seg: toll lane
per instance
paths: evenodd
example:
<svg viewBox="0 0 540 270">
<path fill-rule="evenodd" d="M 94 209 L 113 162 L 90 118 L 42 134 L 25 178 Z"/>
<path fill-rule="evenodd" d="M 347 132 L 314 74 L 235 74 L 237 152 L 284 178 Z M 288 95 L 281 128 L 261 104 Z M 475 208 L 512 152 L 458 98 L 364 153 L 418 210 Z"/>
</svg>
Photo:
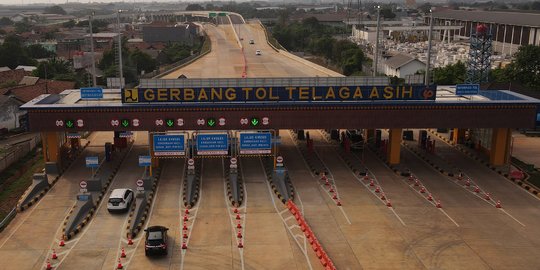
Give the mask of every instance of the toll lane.
<svg viewBox="0 0 540 270">
<path fill-rule="evenodd" d="M 248 269 L 293 269 L 292 266 L 297 265 L 296 269 L 305 269 L 305 258 L 303 255 L 299 257 L 293 257 L 293 250 L 298 248 L 293 240 L 289 241 L 289 234 L 273 205 L 271 195 L 268 191 L 266 175 L 258 157 L 253 157 L 249 158 L 241 158 L 240 162 L 247 199 L 247 212 L 245 216 L 246 221 L 244 239 L 244 249 L 245 267 Z M 278 210 L 282 210 L 281 206 L 281 202 L 277 201 Z"/>
<path fill-rule="evenodd" d="M 486 269 L 493 268 L 504 269 L 511 268 L 516 265 L 534 265 L 535 257 L 523 256 L 522 253 L 532 248 L 529 240 L 521 236 L 512 226 L 507 226 L 510 220 L 499 213 L 497 209 L 447 180 L 445 177 L 415 156 L 410 151 L 402 149 L 402 163 L 413 171 L 433 193 L 439 194 L 443 208 L 460 226 L 457 234 L 444 234 L 449 238 L 447 242 L 436 246 L 416 246 L 415 250 L 423 261 L 430 267 L 442 267 Z M 422 238 L 418 231 L 411 231 L 409 236 L 413 242 L 415 238 Z M 444 257 L 437 253 L 441 249 L 445 252 Z M 455 256 L 462 259 L 454 260 Z"/>
<path fill-rule="evenodd" d="M 315 151 L 331 173 L 339 189 L 343 207 L 350 214 L 351 225 L 341 224 L 341 228 L 345 237 L 343 243 L 349 246 L 363 266 L 369 269 L 382 267 L 380 263 L 384 261 L 384 266 L 389 269 L 420 269 L 425 267 L 414 252 L 410 250 L 410 243 L 398 232 L 404 227 L 387 206 L 365 189 L 363 185 L 359 183 L 337 153 L 334 147 L 329 145 L 315 129 L 309 132 L 315 144 Z M 336 243 L 331 243 L 328 250 L 337 252 Z M 387 192 L 386 194 L 390 199 L 393 195 Z M 398 208 L 395 212 L 400 213 Z M 399 203 L 394 200 L 394 204 Z"/>
<path fill-rule="evenodd" d="M 89 139 L 91 143 L 80 155 L 79 157 L 40 201 L 29 209 L 22 213 L 18 214 L 8 227 L 0 235 L 0 261 L 9 262 L 2 265 L 2 269 L 41 269 L 42 263 L 50 249 L 52 243 L 60 238 L 61 230 L 61 226 L 67 214 L 75 202 L 75 197 L 79 190 L 79 182 L 83 179 L 91 177 L 91 170 L 85 167 L 85 157 L 99 155 L 103 157 L 105 142 L 110 141 L 112 137 L 112 132 L 100 132 L 92 134 Z"/>
<path fill-rule="evenodd" d="M 336 205 L 320 188 L 316 178 L 312 176 L 302 156 L 299 152 L 287 131 L 280 135 L 282 139 L 282 145 L 279 152 L 283 156 L 293 184 L 300 197 L 304 216 L 324 248 L 338 269 L 362 269 L 365 267 L 360 259 L 356 255 L 354 250 L 348 242 L 345 234 L 348 232 L 354 233 L 355 229 L 349 225 Z"/>
<path fill-rule="evenodd" d="M 57 269 L 73 269 L 84 265 L 85 269 L 110 269 L 116 265 L 123 239 L 125 239 L 128 213 L 109 213 L 107 206 L 108 199 L 113 189 L 120 188 L 129 188 L 136 191 L 136 181 L 141 178 L 145 168 L 138 167 L 138 159 L 140 155 L 146 155 L 148 152 L 148 139 L 147 132 L 135 132 L 133 148 L 126 158 L 118 171 L 92 219 L 89 223 L 76 238 L 76 244 L 68 254 L 67 254 Z"/>
<path fill-rule="evenodd" d="M 152 209 L 148 221 L 143 228 L 159 225 L 169 228 L 168 235 L 168 256 L 145 257 L 145 251 L 144 238 L 142 238 L 136 247 L 127 247 L 126 250 L 129 251 L 136 248 L 134 253 L 127 252 L 127 257 L 124 264 L 131 269 L 180 269 L 181 261 L 181 219 L 180 206 L 182 202 L 181 193 L 182 195 L 181 184 L 184 175 L 184 159 L 161 160 L 162 170 Z M 141 237 L 144 237 L 144 232 L 141 232 Z"/>
<path fill-rule="evenodd" d="M 233 238 L 232 230 L 228 212 L 228 206 L 225 201 L 224 196 L 224 175 L 222 159 L 218 158 L 210 158 L 204 160 L 202 164 L 201 191 L 199 202 L 197 205 L 198 209 L 197 219 L 194 223 L 183 265 L 183 269 L 233 269 L 233 265 L 240 266 L 239 256 L 236 242 Z"/>
</svg>

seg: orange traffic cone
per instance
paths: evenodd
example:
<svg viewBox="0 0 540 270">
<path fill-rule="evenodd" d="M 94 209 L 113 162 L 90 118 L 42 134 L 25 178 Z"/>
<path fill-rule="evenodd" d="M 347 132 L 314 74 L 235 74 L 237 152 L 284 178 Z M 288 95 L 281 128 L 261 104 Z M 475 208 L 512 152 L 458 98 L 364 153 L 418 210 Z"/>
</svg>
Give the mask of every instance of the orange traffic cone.
<svg viewBox="0 0 540 270">
<path fill-rule="evenodd" d="M 236 207 L 233 211 L 235 214 L 238 213 L 238 209 Z"/>
<path fill-rule="evenodd" d="M 375 193 L 379 193 L 380 192 L 380 188 L 378 185 L 375 190 Z"/>
<path fill-rule="evenodd" d="M 442 206 L 440 200 L 438 200 L 436 204 L 437 209 L 438 208 L 442 208 Z"/>
<path fill-rule="evenodd" d="M 334 191 L 333 187 L 330 187 L 329 192 L 333 193 Z"/>
<path fill-rule="evenodd" d="M 414 186 L 419 186 L 419 181 L 417 180 L 415 180 Z"/>
<path fill-rule="evenodd" d="M 61 247 L 65 246 L 64 238 L 62 236 L 59 243 L 60 248 Z"/>
<path fill-rule="evenodd" d="M 386 203 L 387 208 L 388 207 L 392 207 L 392 205 L 389 199 L 388 199 Z"/>
<path fill-rule="evenodd" d="M 123 269 L 123 266 L 121 262 L 121 260 L 119 257 L 118 262 L 117 269 Z"/>
<path fill-rule="evenodd" d="M 121 258 L 126 258 L 125 250 L 123 246 L 121 249 Z"/>
<path fill-rule="evenodd" d="M 337 200 L 337 204 L 336 202 L 337 206 L 342 206 L 341 201 L 339 200 Z"/>
<path fill-rule="evenodd" d="M 468 188 L 470 185 L 470 179 L 468 179 L 465 183 L 465 184 Z"/>
<path fill-rule="evenodd" d="M 374 186 L 374 182 L 375 181 L 371 180 L 369 185 L 372 186 Z"/>
<path fill-rule="evenodd" d="M 131 237 L 128 237 L 128 245 L 133 245 L 133 242 Z"/>
<path fill-rule="evenodd" d="M 502 208 L 500 201 L 499 199 L 496 204 L 496 208 Z"/>
<path fill-rule="evenodd" d="M 240 214 L 237 214 L 236 217 L 237 220 L 241 219 Z"/>
<path fill-rule="evenodd" d="M 411 174 L 408 179 L 409 181 L 413 181 L 414 179 L 414 178 Z"/>
<path fill-rule="evenodd" d="M 241 230 L 238 230 L 237 237 L 238 238 L 242 238 L 242 234 Z"/>
<path fill-rule="evenodd" d="M 337 200 L 338 198 L 337 199 L 337 194 L 334 193 L 332 199 Z"/>
<path fill-rule="evenodd" d="M 420 190 L 420 193 L 425 193 L 426 191 L 425 187 L 423 185 Z"/>
<path fill-rule="evenodd" d="M 427 200 L 432 201 L 433 199 L 431 192 L 430 194 L 428 194 Z"/>
<path fill-rule="evenodd" d="M 480 191 L 479 187 L 477 186 L 475 186 L 474 192 L 477 193 L 481 192 Z"/>
<path fill-rule="evenodd" d="M 184 221 L 188 221 L 189 219 L 187 215 L 186 214 L 183 218 Z"/>
<path fill-rule="evenodd" d="M 239 240 L 238 244 L 238 248 L 243 248 L 243 245 L 241 240 Z"/>
<path fill-rule="evenodd" d="M 491 198 L 490 197 L 490 193 L 489 192 L 485 194 L 485 198 L 486 200 L 490 200 Z"/>
<path fill-rule="evenodd" d="M 188 215 L 189 213 L 189 209 L 186 208 L 185 210 L 185 214 Z"/>
<path fill-rule="evenodd" d="M 242 227 L 241 223 L 238 223 L 236 227 L 239 229 L 243 228 Z"/>
<path fill-rule="evenodd" d="M 184 229 L 185 231 L 188 230 L 187 226 L 185 224 L 183 227 L 183 231 Z"/>
<path fill-rule="evenodd" d="M 49 260 L 47 260 L 46 266 L 46 270 L 52 270 L 52 267 Z"/>
<path fill-rule="evenodd" d="M 183 233 L 183 238 L 185 238 L 183 239 L 188 238 L 188 234 L 187 233 Z"/>
<path fill-rule="evenodd" d="M 55 251 L 55 249 L 53 249 L 52 258 L 53 259 L 58 259 L 58 257 Z"/>
<path fill-rule="evenodd" d="M 381 200 L 385 200 L 386 198 L 384 193 L 381 193 L 381 197 L 380 198 Z"/>
<path fill-rule="evenodd" d="M 181 249 L 182 248 L 183 249 L 187 249 L 187 245 L 185 241 L 184 243 L 183 241 Z"/>
<path fill-rule="evenodd" d="M 328 180 L 329 179 L 326 179 L 325 184 L 327 186 L 331 185 L 330 184 Z"/>
</svg>

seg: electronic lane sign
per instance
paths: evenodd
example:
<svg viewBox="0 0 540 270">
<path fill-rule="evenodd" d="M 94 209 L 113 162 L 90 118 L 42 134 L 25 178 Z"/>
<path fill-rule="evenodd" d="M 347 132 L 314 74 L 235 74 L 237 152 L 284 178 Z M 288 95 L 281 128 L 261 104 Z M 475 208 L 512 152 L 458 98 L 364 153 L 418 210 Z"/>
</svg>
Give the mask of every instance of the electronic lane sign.
<svg viewBox="0 0 540 270">
<path fill-rule="evenodd" d="M 198 134 L 196 139 L 197 141 L 197 155 L 228 155 L 228 134 Z"/>
<path fill-rule="evenodd" d="M 479 84 L 459 84 L 457 85 L 456 86 L 456 95 L 475 95 L 479 94 L 480 86 Z"/>
<path fill-rule="evenodd" d="M 271 133 L 240 133 L 240 154 L 271 154 Z"/>
<path fill-rule="evenodd" d="M 151 166 L 151 156 L 139 156 L 138 162 L 139 160 L 139 166 L 142 167 Z"/>
<path fill-rule="evenodd" d="M 102 88 L 92 87 L 89 87 L 85 88 L 80 88 L 81 99 L 102 99 L 103 97 L 103 90 Z"/>
<path fill-rule="evenodd" d="M 153 148 L 155 156 L 181 156 L 185 155 L 185 136 L 182 134 L 177 134 L 157 135 L 157 134 L 153 136 Z"/>
<path fill-rule="evenodd" d="M 99 167 L 99 163 L 98 156 L 87 156 L 85 160 L 86 166 L 86 167 L 91 168 L 95 168 Z"/>
</svg>

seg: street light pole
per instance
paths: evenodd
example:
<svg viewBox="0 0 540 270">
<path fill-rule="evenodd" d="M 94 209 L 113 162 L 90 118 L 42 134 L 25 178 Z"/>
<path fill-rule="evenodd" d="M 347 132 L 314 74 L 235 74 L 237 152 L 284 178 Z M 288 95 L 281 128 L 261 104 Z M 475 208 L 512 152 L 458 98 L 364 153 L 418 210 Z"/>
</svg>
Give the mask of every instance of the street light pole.
<svg viewBox="0 0 540 270">
<path fill-rule="evenodd" d="M 120 87 L 121 88 L 124 86 L 122 82 L 123 80 L 123 73 L 122 54 L 122 46 L 121 44 L 122 34 L 120 26 L 120 14 L 122 11 L 123 10 L 118 10 L 117 14 L 117 18 L 118 36 L 118 47 L 119 61 Z"/>
<path fill-rule="evenodd" d="M 433 23 L 433 13 L 431 9 L 430 10 L 430 25 L 428 33 L 428 39 L 427 58 L 426 68 L 425 79 L 425 85 L 429 85 L 431 80 L 430 79 L 431 58 L 432 41 Z"/>
<path fill-rule="evenodd" d="M 92 14 L 89 18 L 90 38 L 91 55 L 92 67 L 92 77 L 93 87 L 96 87 L 97 83 L 96 82 L 96 77 L 95 58 L 95 54 L 94 49 L 92 21 L 94 16 L 95 12 L 92 12 Z"/>
<path fill-rule="evenodd" d="M 379 42 L 380 22 L 380 6 L 377 6 L 377 20 L 376 35 L 375 50 L 374 54 L 373 71 L 373 75 L 374 77 L 377 76 L 378 66 L 379 46 Z"/>
</svg>

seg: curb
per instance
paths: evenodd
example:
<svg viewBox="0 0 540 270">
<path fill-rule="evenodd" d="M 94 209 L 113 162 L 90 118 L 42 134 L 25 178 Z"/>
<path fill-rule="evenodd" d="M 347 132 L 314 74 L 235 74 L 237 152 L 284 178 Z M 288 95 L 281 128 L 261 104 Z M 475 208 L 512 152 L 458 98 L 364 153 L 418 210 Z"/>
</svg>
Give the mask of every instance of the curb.
<svg viewBox="0 0 540 270">
<path fill-rule="evenodd" d="M 132 221 L 132 217 L 134 216 L 135 208 L 136 208 L 135 204 L 132 205 L 132 209 L 130 210 L 128 222 L 126 228 L 127 232 L 125 236 L 133 238 L 140 232 L 148 217 L 150 210 L 154 197 L 157 186 L 161 176 L 161 167 L 156 170 L 155 177 L 154 182 L 153 180 L 152 190 L 149 192 L 145 207 L 144 212 L 140 220 L 132 230 L 132 232 L 129 231 L 131 227 Z"/>
</svg>

